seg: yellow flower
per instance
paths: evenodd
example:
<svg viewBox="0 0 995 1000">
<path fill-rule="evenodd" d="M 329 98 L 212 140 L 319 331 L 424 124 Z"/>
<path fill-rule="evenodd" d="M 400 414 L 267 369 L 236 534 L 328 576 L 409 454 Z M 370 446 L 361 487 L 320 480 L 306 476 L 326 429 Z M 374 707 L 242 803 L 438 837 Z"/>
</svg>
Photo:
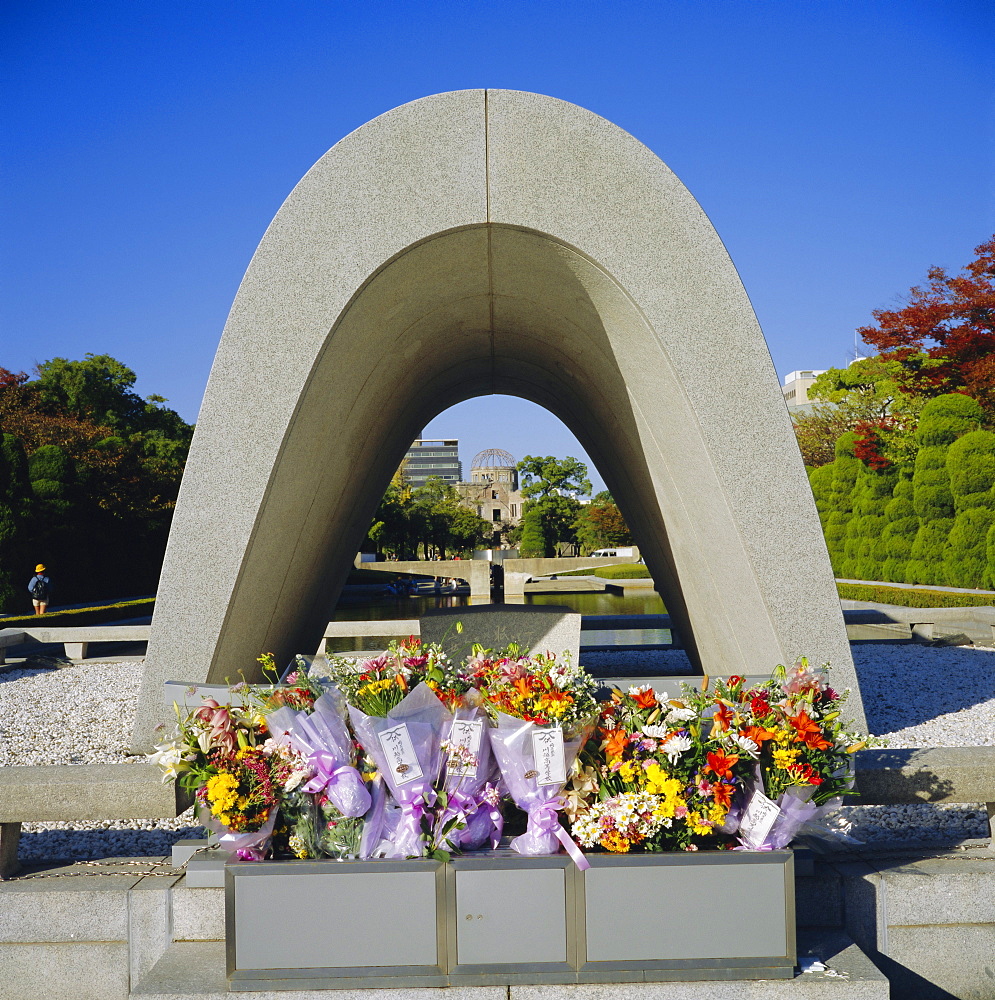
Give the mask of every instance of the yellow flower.
<svg viewBox="0 0 995 1000">
<path fill-rule="evenodd" d="M 687 824 L 691 829 L 693 833 L 700 835 L 707 835 L 712 832 L 713 826 L 709 820 L 695 812 L 689 812 L 686 819 Z"/>
<path fill-rule="evenodd" d="M 800 749 L 792 749 L 778 748 L 773 751 L 772 756 L 774 766 L 782 770 L 786 770 L 790 766 L 795 763 L 800 753 Z"/>
<path fill-rule="evenodd" d="M 708 814 L 708 820 L 718 827 L 723 824 L 726 818 L 727 808 L 719 802 L 714 802 L 710 808 Z"/>
</svg>

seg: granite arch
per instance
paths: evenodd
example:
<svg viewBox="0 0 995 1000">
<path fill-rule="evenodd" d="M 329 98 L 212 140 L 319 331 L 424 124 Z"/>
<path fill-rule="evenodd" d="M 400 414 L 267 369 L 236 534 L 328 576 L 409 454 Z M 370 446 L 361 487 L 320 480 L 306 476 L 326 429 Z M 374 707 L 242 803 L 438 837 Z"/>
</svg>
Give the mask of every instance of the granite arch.
<svg viewBox="0 0 995 1000">
<path fill-rule="evenodd" d="M 660 159 L 621 129 L 577 106 L 530 93 L 491 90 L 439 94 L 390 111 L 350 134 L 322 157 L 295 188 L 267 230 L 240 285 L 211 372 L 170 534 L 145 670 L 135 744 L 147 745 L 166 677 L 218 681 L 251 669 L 260 650 L 273 650 L 280 659 L 315 646 L 380 496 L 407 445 L 430 418 L 462 399 L 495 392 L 522 396 L 549 408 L 577 434 L 619 502 L 668 605 L 689 641 L 689 657 L 707 673 L 759 673 L 800 654 L 833 662 L 852 684 L 852 661 L 818 518 L 761 330 L 733 264 L 702 209 Z"/>
</svg>

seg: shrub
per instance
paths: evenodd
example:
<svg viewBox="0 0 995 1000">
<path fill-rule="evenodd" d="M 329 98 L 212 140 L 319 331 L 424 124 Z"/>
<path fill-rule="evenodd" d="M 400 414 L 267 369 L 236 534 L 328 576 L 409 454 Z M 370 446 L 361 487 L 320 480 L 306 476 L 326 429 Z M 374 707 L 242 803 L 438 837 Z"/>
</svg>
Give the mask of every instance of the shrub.
<svg viewBox="0 0 995 1000">
<path fill-rule="evenodd" d="M 950 489 L 954 498 L 955 509 L 958 513 L 976 507 L 990 508 L 992 504 L 992 489 L 995 484 L 995 434 L 980 430 L 967 433 L 950 445 L 947 452 L 946 467 L 949 477 Z"/>
<path fill-rule="evenodd" d="M 995 509 L 976 507 L 958 513 L 949 536 L 944 555 L 944 570 L 947 583 L 951 586 L 967 588 L 985 588 L 989 583 L 987 543 L 988 534 L 995 523 Z"/>
<path fill-rule="evenodd" d="M 920 447 L 933 447 L 949 445 L 962 435 L 977 428 L 983 416 L 982 408 L 975 399 L 960 393 L 951 393 L 936 397 L 928 402 L 922 410 L 916 435 Z"/>
<path fill-rule="evenodd" d="M 906 567 L 906 578 L 904 582 L 915 584 L 924 583 L 945 586 L 947 582 L 943 563 L 943 559 L 946 542 L 953 525 L 953 518 L 941 518 L 931 521 L 921 521 L 911 548 L 910 557 Z"/>
</svg>

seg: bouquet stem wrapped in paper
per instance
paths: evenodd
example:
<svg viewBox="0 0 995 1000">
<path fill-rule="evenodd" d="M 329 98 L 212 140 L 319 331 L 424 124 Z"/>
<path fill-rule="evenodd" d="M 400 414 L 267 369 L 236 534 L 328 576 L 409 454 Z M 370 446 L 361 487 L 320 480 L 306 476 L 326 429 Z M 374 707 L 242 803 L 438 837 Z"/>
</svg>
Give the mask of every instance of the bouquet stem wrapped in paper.
<svg viewBox="0 0 995 1000">
<path fill-rule="evenodd" d="M 518 853 L 529 856 L 543 856 L 557 853 L 562 845 L 582 870 L 589 866 L 580 849 L 560 823 L 558 812 L 564 806 L 563 794 L 568 775 L 580 750 L 592 731 L 591 725 L 567 735 L 561 727 L 539 725 L 496 712 L 497 726 L 491 733 L 492 747 L 506 785 L 515 804 L 527 813 L 528 821 L 525 833 L 513 839 L 510 846 Z"/>
<path fill-rule="evenodd" d="M 398 858 L 423 856 L 427 843 L 422 820 L 437 798 L 434 788 L 442 767 L 441 741 L 452 725 L 452 715 L 427 684 L 419 684 L 383 717 L 367 715 L 353 705 L 349 706 L 350 719 L 356 735 L 369 757 L 373 760 L 391 793 L 402 810 L 391 851 L 384 856 Z"/>
<path fill-rule="evenodd" d="M 326 694 L 315 700 L 313 714 L 296 713 L 291 709 L 283 707 L 266 715 L 270 730 L 275 735 L 285 734 L 294 748 L 304 755 L 314 774 L 301 791 L 313 794 L 323 794 L 343 817 L 361 817 L 370 809 L 371 797 L 365 783 L 353 763 L 353 743 L 344 719 L 339 713 L 334 699 Z"/>
<path fill-rule="evenodd" d="M 838 797 L 819 805 L 811 800 L 818 788 L 814 785 L 795 785 L 784 790 L 775 801 L 765 796 L 758 766 L 753 786 L 749 791 L 739 820 L 738 833 L 743 847 L 756 850 L 777 850 L 787 847 L 804 827 L 838 808 L 843 799 Z"/>
<path fill-rule="evenodd" d="M 464 698 L 464 705 L 454 708 L 454 720 L 444 747 L 446 751 L 446 775 L 444 785 L 447 802 L 435 825 L 444 831 L 453 819 L 457 821 L 445 835 L 450 846 L 463 850 L 476 850 L 487 844 L 493 849 L 497 847 L 503 830 L 503 815 L 499 807 L 499 796 L 494 784 L 497 770 L 490 743 L 490 721 L 480 705 L 479 693 L 471 689 Z"/>
</svg>

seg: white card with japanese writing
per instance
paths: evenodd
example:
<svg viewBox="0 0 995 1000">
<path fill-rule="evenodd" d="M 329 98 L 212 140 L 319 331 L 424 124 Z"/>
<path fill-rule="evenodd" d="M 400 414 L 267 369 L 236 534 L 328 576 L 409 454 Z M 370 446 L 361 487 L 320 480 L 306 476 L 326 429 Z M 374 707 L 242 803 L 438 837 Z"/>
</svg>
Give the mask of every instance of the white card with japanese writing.
<svg viewBox="0 0 995 1000">
<path fill-rule="evenodd" d="M 554 785 L 566 783 L 566 767 L 563 734 L 562 728 L 537 730 L 532 733 L 533 750 L 535 762 L 537 785 Z"/>
<path fill-rule="evenodd" d="M 395 785 L 399 786 L 422 777 L 423 773 L 413 746 L 411 738 L 406 724 L 401 723 L 391 728 L 383 731 L 379 735 L 379 740 Z"/>
<path fill-rule="evenodd" d="M 476 777 L 483 729 L 483 720 L 479 719 L 468 720 L 454 719 L 448 739 L 453 748 L 460 747 L 464 748 L 464 754 L 450 750 L 447 771 L 449 775 L 461 777 Z M 466 758 L 472 758 L 472 764 Z"/>
<path fill-rule="evenodd" d="M 779 807 L 759 789 L 756 789 L 749 800 L 740 822 L 739 831 L 750 846 L 757 847 L 761 846 L 777 819 L 780 813 Z"/>
</svg>

